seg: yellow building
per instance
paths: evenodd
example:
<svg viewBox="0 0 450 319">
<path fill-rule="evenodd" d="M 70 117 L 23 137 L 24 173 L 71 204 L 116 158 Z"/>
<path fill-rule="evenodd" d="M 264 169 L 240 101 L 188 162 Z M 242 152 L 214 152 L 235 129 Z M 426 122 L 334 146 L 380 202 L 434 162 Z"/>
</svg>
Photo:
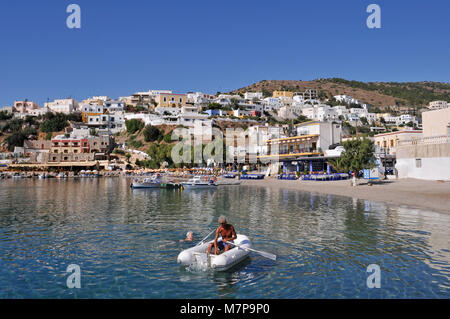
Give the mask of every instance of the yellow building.
<svg viewBox="0 0 450 319">
<path fill-rule="evenodd" d="M 294 159 L 298 157 L 313 156 L 319 156 L 320 152 L 318 149 L 319 134 L 310 134 L 306 135 L 292 137 L 269 140 L 266 142 L 268 147 L 268 155 L 259 156 L 260 159 L 270 157 L 287 158 Z"/>
<path fill-rule="evenodd" d="M 293 98 L 294 94 L 293 92 L 287 91 L 275 91 L 274 90 L 273 95 L 274 98 L 285 97 Z"/>
<path fill-rule="evenodd" d="M 90 116 L 98 116 L 104 114 L 105 114 L 107 109 L 104 106 L 87 104 L 86 105 L 82 105 L 81 108 L 82 121 L 85 123 L 87 123 L 89 119 Z"/>
<path fill-rule="evenodd" d="M 181 107 L 185 105 L 187 100 L 187 95 L 185 94 L 175 94 L 173 93 L 169 94 L 163 93 L 165 94 L 160 94 L 156 96 L 155 102 L 157 103 L 158 107 Z"/>
</svg>

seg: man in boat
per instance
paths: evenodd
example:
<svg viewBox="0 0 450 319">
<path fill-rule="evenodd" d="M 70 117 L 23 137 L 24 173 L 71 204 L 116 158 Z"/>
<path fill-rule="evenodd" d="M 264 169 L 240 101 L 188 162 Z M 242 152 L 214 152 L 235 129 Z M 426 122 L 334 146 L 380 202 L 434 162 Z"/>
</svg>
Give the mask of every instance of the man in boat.
<svg viewBox="0 0 450 319">
<path fill-rule="evenodd" d="M 211 243 L 205 253 L 213 253 L 218 256 L 219 251 L 227 251 L 231 248 L 233 248 L 231 244 L 225 242 L 233 242 L 237 237 L 234 227 L 230 224 L 228 224 L 225 216 L 220 216 L 217 222 L 221 225 L 217 229 L 215 239 L 213 243 Z M 222 235 L 222 240 L 218 242 L 219 235 Z M 214 245 L 214 252 L 212 249 Z"/>
</svg>

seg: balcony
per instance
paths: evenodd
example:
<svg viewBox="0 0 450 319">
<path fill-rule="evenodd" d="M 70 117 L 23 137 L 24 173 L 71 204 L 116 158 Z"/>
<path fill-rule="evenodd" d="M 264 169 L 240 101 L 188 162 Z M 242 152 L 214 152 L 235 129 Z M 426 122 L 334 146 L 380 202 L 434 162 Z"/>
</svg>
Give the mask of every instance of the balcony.
<svg viewBox="0 0 450 319">
<path fill-rule="evenodd" d="M 404 140 L 398 141 L 398 145 L 401 146 L 420 145 L 424 145 L 443 144 L 450 143 L 450 135 L 440 135 L 442 136 L 425 137 L 420 139 L 416 139 Z"/>
</svg>

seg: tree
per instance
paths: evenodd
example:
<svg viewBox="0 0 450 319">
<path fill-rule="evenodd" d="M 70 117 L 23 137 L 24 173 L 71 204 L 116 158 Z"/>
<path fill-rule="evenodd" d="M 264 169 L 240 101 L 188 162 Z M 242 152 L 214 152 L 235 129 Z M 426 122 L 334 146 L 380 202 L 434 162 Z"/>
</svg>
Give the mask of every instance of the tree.
<svg viewBox="0 0 450 319">
<path fill-rule="evenodd" d="M 130 119 L 132 120 L 127 120 L 125 123 L 127 131 L 130 134 L 134 134 L 134 133 L 143 129 L 145 125 L 141 120 L 135 119 Z"/>
<path fill-rule="evenodd" d="M 345 150 L 338 159 L 330 160 L 330 164 L 338 171 L 344 172 L 355 171 L 359 172 L 364 169 L 370 169 L 375 166 L 374 149 L 374 142 L 366 138 L 361 139 L 357 138 L 344 142 L 342 146 L 343 146 Z"/>
<path fill-rule="evenodd" d="M 294 121 L 294 124 L 299 124 L 301 123 L 310 121 L 310 119 L 303 115 L 299 115 Z"/>
<path fill-rule="evenodd" d="M 13 114 L 9 114 L 8 112 L 4 111 L 0 111 L 0 120 L 8 120 L 12 118 L 13 116 Z"/>
<path fill-rule="evenodd" d="M 161 135 L 161 134 L 160 130 L 156 127 L 151 125 L 147 125 L 144 130 L 144 138 L 146 142 L 152 142 L 158 140 Z"/>
<path fill-rule="evenodd" d="M 67 117 L 66 115 L 62 113 L 58 113 L 54 114 L 50 112 L 47 112 L 44 117 L 45 119 L 40 126 L 41 131 L 46 133 L 53 132 L 57 132 L 61 131 L 66 127 L 68 126 Z"/>
<path fill-rule="evenodd" d="M 13 152 L 15 147 L 22 147 L 25 139 L 25 137 L 22 132 L 16 132 L 12 134 L 6 139 L 6 141 L 8 145 L 8 150 L 12 152 L 12 150 Z"/>
</svg>

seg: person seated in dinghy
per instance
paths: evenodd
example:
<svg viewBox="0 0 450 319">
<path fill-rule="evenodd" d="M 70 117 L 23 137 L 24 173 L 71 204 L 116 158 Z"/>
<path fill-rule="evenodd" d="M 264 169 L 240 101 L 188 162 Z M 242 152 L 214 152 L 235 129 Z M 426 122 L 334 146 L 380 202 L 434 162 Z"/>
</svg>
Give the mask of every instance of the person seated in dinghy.
<svg viewBox="0 0 450 319">
<path fill-rule="evenodd" d="M 217 229 L 215 239 L 213 243 L 211 243 L 205 253 L 213 253 L 218 256 L 219 252 L 226 252 L 230 249 L 233 248 L 231 244 L 225 242 L 233 242 L 237 237 L 234 227 L 230 224 L 228 224 L 225 216 L 220 216 L 218 222 L 221 225 Z M 222 240 L 218 241 L 219 234 L 222 236 Z M 214 250 L 212 249 L 214 245 Z"/>
</svg>

